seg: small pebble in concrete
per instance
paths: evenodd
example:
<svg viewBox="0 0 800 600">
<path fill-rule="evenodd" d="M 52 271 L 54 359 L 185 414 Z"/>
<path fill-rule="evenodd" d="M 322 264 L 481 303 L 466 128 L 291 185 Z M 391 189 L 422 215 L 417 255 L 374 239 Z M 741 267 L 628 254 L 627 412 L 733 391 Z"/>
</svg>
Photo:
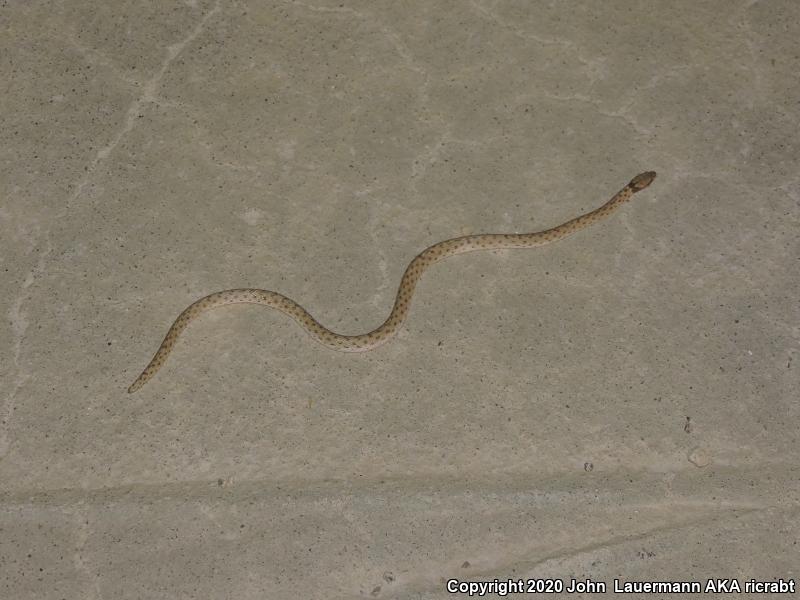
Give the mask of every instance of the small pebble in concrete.
<svg viewBox="0 0 800 600">
<path fill-rule="evenodd" d="M 711 457 L 708 451 L 701 447 L 696 447 L 689 452 L 688 456 L 688 460 L 693 464 L 698 467 L 704 467 L 711 463 Z"/>
</svg>

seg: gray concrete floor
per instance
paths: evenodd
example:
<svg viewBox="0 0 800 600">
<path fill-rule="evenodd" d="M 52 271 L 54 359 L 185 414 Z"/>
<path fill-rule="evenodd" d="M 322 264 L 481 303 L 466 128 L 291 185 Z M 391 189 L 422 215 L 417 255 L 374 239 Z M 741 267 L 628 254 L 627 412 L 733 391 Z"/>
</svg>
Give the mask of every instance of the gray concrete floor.
<svg viewBox="0 0 800 600">
<path fill-rule="evenodd" d="M 0 249 L 2 292 L 0 431 L 0 597 L 12 599 L 232 598 L 449 598 L 445 582 L 539 578 L 621 580 L 798 579 L 800 526 L 799 370 L 800 66 L 800 4 L 793 2 L 576 3 L 472 2 L 10 2 L 0 7 Z M 125 393 L 178 313 L 198 296 L 229 287 L 261 287 L 286 293 L 336 331 L 360 334 L 384 320 L 407 261 L 429 244 L 464 233 L 536 231 L 599 206 L 639 171 L 658 170 L 658 180 L 606 222 L 544 249 L 465 254 L 434 266 L 418 286 L 410 317 L 397 339 L 370 354 L 339 354 L 315 344 L 289 318 L 258 306 L 217 309 L 190 325 L 162 371 L 135 396 Z"/>
</svg>

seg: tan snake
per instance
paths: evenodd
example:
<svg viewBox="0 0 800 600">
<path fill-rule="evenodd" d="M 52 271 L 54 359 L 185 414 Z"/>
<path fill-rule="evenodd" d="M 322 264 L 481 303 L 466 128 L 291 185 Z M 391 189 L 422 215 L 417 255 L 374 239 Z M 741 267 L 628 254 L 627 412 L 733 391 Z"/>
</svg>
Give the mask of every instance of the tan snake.
<svg viewBox="0 0 800 600">
<path fill-rule="evenodd" d="M 522 234 L 481 234 L 464 236 L 443 241 L 429 247 L 417 255 L 409 264 L 401 280 L 392 311 L 382 325 L 370 332 L 351 336 L 338 334 L 321 325 L 301 306 L 289 298 L 273 291 L 247 288 L 219 291 L 199 299 L 185 309 L 175 320 L 149 364 L 128 389 L 129 394 L 135 392 L 151 378 L 161 367 L 174 346 L 180 334 L 191 321 L 207 310 L 224 305 L 240 303 L 255 303 L 275 308 L 293 318 L 317 341 L 332 349 L 347 352 L 362 352 L 372 350 L 387 341 L 397 332 L 407 315 L 414 289 L 423 272 L 432 264 L 447 257 L 474 250 L 529 248 L 544 245 L 564 238 L 608 216 L 621 205 L 631 199 L 633 194 L 648 187 L 656 176 L 656 172 L 646 172 L 638 175 L 601 207 L 553 228 L 538 232 Z"/>
</svg>

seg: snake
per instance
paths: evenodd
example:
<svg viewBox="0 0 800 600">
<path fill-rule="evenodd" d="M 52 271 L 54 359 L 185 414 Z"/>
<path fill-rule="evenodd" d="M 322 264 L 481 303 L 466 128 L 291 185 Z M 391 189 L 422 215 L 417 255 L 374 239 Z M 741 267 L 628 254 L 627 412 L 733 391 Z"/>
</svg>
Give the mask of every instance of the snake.
<svg viewBox="0 0 800 600">
<path fill-rule="evenodd" d="M 467 252 L 482 250 L 530 248 L 546 245 L 571 235 L 605 218 L 630 199 L 635 193 L 648 187 L 656 177 L 656 172 L 649 171 L 639 174 L 602 206 L 555 227 L 537 232 L 517 234 L 479 234 L 462 236 L 438 242 L 419 253 L 407 266 L 398 288 L 392 310 L 384 322 L 372 331 L 357 335 L 343 335 L 324 327 L 305 309 L 295 301 L 275 291 L 255 288 L 230 289 L 216 292 L 199 299 L 187 307 L 174 321 L 152 359 L 128 389 L 128 393 L 134 393 L 155 375 L 163 365 L 184 329 L 201 314 L 211 309 L 231 304 L 250 303 L 271 307 L 291 317 L 314 339 L 330 349 L 345 352 L 366 352 L 379 347 L 395 335 L 408 315 L 414 290 L 423 273 L 433 264 L 448 257 Z"/>
</svg>

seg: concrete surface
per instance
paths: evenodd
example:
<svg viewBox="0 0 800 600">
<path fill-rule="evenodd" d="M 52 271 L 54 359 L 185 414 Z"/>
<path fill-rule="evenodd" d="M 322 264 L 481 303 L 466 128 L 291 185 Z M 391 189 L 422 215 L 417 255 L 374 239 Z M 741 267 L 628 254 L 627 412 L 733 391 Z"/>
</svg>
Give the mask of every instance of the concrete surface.
<svg viewBox="0 0 800 600">
<path fill-rule="evenodd" d="M 800 125 L 800 4 L 786 1 L 657 3 L 397 2 L 4 2 L 0 8 L 0 210 L 3 312 L 0 414 L 0 598 L 16 599 L 229 598 L 449 598 L 445 582 L 543 578 L 642 581 L 797 580 L 800 551 L 798 412 Z M 211 313 L 189 327 L 162 371 L 136 395 L 125 394 L 179 311 L 203 294 L 231 287 L 265 287 L 294 297 L 333 330 L 354 334 L 375 327 L 386 316 L 406 262 L 428 244 L 463 233 L 531 231 L 548 227 L 600 205 L 638 172 L 658 170 L 657 182 L 609 220 L 547 249 L 461 255 L 433 267 L 418 287 L 410 319 L 393 343 L 365 355 L 339 354 L 315 344 L 289 319 L 261 307 L 235 306 Z"/>
</svg>

